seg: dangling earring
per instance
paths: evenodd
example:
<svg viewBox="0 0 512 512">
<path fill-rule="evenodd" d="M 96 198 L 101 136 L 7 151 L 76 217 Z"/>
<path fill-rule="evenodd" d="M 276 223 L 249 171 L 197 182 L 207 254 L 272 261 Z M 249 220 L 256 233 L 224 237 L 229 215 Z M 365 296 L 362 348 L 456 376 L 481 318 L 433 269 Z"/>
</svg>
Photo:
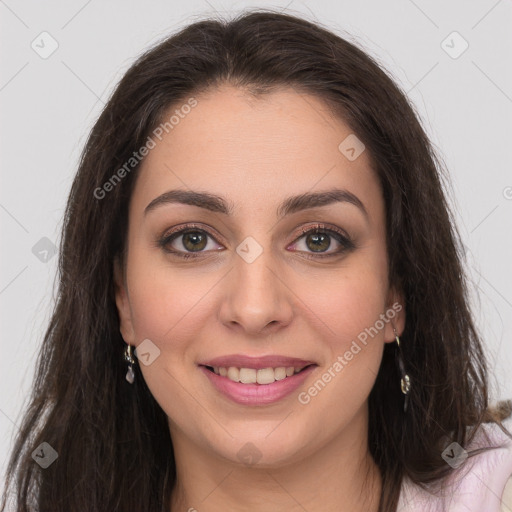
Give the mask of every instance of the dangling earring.
<svg viewBox="0 0 512 512">
<path fill-rule="evenodd" d="M 406 412 L 408 407 L 409 396 L 409 392 L 411 388 L 410 376 L 406 373 L 403 358 L 402 351 L 400 345 L 400 341 L 396 330 L 393 326 L 393 330 L 395 335 L 397 347 L 396 358 L 400 372 L 401 376 L 401 388 L 402 392 L 405 396 L 404 403 L 404 412 Z"/>
<path fill-rule="evenodd" d="M 131 345 L 127 344 L 124 351 L 124 358 L 125 360 L 128 364 L 128 370 L 126 374 L 126 380 L 131 384 L 133 384 L 135 376 L 132 365 L 136 362 L 135 361 L 132 355 L 131 350 Z"/>
</svg>

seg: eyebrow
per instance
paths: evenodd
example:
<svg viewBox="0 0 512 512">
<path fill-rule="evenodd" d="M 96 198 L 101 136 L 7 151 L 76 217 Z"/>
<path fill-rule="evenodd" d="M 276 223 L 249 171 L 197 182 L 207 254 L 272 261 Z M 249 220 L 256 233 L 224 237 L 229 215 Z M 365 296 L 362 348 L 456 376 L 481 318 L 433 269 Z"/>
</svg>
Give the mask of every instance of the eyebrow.
<svg viewBox="0 0 512 512">
<path fill-rule="evenodd" d="M 334 188 L 329 190 L 317 192 L 309 192 L 290 197 L 284 200 L 277 208 L 276 213 L 278 218 L 300 211 L 328 205 L 335 203 L 349 203 L 359 208 L 368 220 L 368 213 L 363 203 L 357 196 L 345 189 Z M 210 193 L 176 189 L 168 191 L 152 200 L 146 207 L 144 211 L 144 215 L 164 204 L 176 203 L 200 207 L 215 213 L 221 213 L 227 215 L 232 215 L 234 208 L 234 204 L 220 196 Z"/>
</svg>

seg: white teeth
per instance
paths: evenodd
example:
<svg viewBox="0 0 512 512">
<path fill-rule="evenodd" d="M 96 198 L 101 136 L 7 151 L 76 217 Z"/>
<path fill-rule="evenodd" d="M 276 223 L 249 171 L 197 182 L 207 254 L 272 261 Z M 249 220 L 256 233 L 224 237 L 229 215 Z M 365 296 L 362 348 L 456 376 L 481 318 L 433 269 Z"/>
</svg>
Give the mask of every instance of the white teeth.
<svg viewBox="0 0 512 512">
<path fill-rule="evenodd" d="M 235 382 L 239 382 L 239 369 L 235 367 L 230 367 L 227 371 L 226 376 L 231 380 Z"/>
<path fill-rule="evenodd" d="M 269 384 L 274 382 L 275 380 L 275 374 L 273 369 L 271 368 L 267 368 L 263 369 L 258 369 L 256 379 L 258 384 Z"/>
<path fill-rule="evenodd" d="M 283 367 L 258 369 L 229 367 L 213 367 L 213 371 L 219 376 L 226 377 L 235 382 L 239 382 L 245 384 L 270 384 L 276 381 L 282 380 L 295 374 L 300 372 L 304 367 Z"/>
<path fill-rule="evenodd" d="M 285 378 L 286 376 L 286 368 L 282 367 L 281 367 L 274 369 L 274 374 L 275 380 L 281 380 Z"/>
<path fill-rule="evenodd" d="M 244 368 L 240 368 L 239 375 L 239 380 L 241 383 L 248 384 L 252 384 L 256 383 L 257 379 L 257 370 L 253 369 Z"/>
</svg>

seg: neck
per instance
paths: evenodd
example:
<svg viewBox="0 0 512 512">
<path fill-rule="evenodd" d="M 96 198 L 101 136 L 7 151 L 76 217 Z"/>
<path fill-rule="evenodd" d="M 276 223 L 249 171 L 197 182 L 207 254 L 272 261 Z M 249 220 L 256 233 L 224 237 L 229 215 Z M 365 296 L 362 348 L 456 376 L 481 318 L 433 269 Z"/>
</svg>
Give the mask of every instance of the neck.
<svg viewBox="0 0 512 512">
<path fill-rule="evenodd" d="M 368 414 L 365 405 L 351 423 L 320 449 L 298 463 L 268 468 L 259 468 L 255 466 L 247 466 L 220 458 L 212 452 L 207 452 L 193 443 L 180 432 L 171 429 L 175 454 L 177 481 L 172 493 L 171 511 L 223 512 L 228 509 L 244 512 L 265 512 L 270 509 L 277 512 L 364 512 L 378 512 L 382 482 L 380 472 L 368 450 L 367 434 Z"/>
</svg>

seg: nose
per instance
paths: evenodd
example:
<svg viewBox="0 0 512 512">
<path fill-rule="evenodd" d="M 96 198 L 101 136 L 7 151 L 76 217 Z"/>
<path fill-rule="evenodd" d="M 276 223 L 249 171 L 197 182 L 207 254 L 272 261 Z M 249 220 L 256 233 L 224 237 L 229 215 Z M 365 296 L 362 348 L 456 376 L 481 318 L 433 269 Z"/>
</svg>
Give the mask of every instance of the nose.
<svg viewBox="0 0 512 512">
<path fill-rule="evenodd" d="M 219 314 L 222 323 L 232 329 L 239 329 L 242 335 L 266 335 L 273 334 L 287 325 L 291 322 L 293 313 L 292 301 L 293 293 L 285 281 L 283 274 L 277 270 L 270 251 L 264 250 L 251 264 L 235 253 L 234 268 L 227 274 L 223 291 L 223 299 Z"/>
</svg>

